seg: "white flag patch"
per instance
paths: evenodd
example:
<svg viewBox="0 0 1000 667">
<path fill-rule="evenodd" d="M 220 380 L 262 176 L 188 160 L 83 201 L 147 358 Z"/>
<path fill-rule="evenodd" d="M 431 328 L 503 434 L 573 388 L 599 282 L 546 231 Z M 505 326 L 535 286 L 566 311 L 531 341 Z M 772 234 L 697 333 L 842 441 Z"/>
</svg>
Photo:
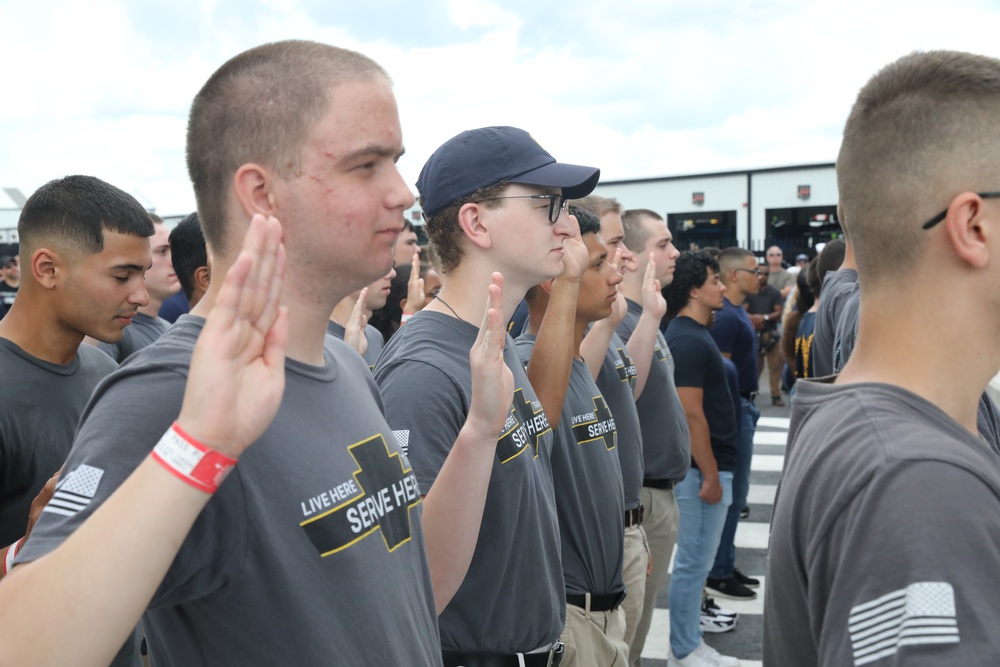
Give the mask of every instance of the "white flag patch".
<svg viewBox="0 0 1000 667">
<path fill-rule="evenodd" d="M 848 622 L 855 666 L 860 666 L 893 655 L 903 646 L 958 643 L 959 637 L 953 587 L 946 582 L 919 582 L 852 608 Z"/>
<path fill-rule="evenodd" d="M 398 444 L 404 455 L 408 455 L 409 430 L 394 430 L 393 433 Z"/>
<path fill-rule="evenodd" d="M 67 516 L 72 516 L 87 506 L 91 501 L 96 492 L 104 471 L 101 469 L 83 464 L 57 483 L 56 490 L 52 498 L 43 510 Z"/>
</svg>

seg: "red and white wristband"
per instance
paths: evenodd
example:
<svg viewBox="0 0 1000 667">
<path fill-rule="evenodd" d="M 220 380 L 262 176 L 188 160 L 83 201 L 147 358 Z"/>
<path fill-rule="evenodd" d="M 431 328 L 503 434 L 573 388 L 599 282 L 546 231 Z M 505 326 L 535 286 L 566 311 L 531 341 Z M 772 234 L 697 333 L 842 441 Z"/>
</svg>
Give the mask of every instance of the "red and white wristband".
<svg viewBox="0 0 1000 667">
<path fill-rule="evenodd" d="M 208 493 L 214 493 L 237 461 L 205 446 L 186 433 L 175 422 L 152 450 L 152 457 L 174 475 L 192 486 Z"/>
<path fill-rule="evenodd" d="M 13 562 L 17 554 L 25 539 L 24 536 L 8 547 L 3 564 L 3 572 L 5 575 L 10 571 L 13 566 Z"/>
</svg>

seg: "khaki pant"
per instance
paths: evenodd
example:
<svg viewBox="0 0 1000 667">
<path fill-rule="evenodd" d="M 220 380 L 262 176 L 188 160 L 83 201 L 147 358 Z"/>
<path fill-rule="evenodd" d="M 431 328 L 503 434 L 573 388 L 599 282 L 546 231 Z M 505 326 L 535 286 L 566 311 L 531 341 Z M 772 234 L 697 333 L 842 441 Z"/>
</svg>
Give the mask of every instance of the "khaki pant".
<svg viewBox="0 0 1000 667">
<path fill-rule="evenodd" d="M 566 625 L 560 637 L 565 646 L 561 667 L 627 667 L 628 647 L 624 640 L 625 625 L 624 614 L 621 607 L 612 611 L 603 612 L 589 611 L 567 603 L 566 616 Z"/>
<path fill-rule="evenodd" d="M 625 530 L 624 545 L 624 559 L 623 576 L 626 589 L 626 597 L 621 606 L 625 617 L 625 641 L 630 647 L 633 643 L 637 628 L 642 615 L 649 558 L 649 550 L 645 532 L 641 526 L 633 526 Z"/>
<path fill-rule="evenodd" d="M 642 650 L 649 631 L 657 596 L 667 580 L 669 573 L 669 566 L 677 536 L 678 524 L 678 511 L 673 492 L 664 490 L 642 487 L 641 501 L 645 508 L 645 517 L 643 528 L 646 534 L 650 558 L 653 560 L 652 572 L 646 581 L 642 613 L 629 649 L 629 660 L 633 667 L 640 667 Z"/>
</svg>

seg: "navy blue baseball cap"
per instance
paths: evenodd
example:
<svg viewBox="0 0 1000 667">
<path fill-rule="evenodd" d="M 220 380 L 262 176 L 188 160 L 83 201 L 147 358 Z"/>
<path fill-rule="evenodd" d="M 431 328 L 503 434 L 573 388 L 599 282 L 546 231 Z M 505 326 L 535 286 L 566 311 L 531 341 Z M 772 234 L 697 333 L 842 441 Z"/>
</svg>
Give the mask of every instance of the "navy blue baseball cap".
<svg viewBox="0 0 1000 667">
<path fill-rule="evenodd" d="M 504 181 L 528 185 L 560 188 L 567 199 L 581 198 L 591 193 L 599 181 L 601 171 L 597 168 L 559 163 L 525 131 L 514 127 L 498 126 L 465 131 L 449 140 L 437 149 L 423 166 L 416 185 L 421 196 L 424 216 L 432 216 L 456 201 L 478 190 Z"/>
</svg>

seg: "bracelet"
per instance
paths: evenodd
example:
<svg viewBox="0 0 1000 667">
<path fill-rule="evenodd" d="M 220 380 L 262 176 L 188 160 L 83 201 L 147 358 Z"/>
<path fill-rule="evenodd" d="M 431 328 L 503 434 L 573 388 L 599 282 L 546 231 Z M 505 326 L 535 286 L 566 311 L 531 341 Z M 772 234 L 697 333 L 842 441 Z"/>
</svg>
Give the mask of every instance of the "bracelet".
<svg viewBox="0 0 1000 667">
<path fill-rule="evenodd" d="M 214 493 L 237 461 L 205 446 L 185 433 L 175 421 L 153 449 L 151 456 L 174 475 L 192 486 L 208 493 Z"/>
<path fill-rule="evenodd" d="M 3 572 L 5 575 L 10 571 L 13 566 L 13 562 L 19 550 L 25 539 L 24 536 L 8 547 L 3 565 Z"/>
</svg>

